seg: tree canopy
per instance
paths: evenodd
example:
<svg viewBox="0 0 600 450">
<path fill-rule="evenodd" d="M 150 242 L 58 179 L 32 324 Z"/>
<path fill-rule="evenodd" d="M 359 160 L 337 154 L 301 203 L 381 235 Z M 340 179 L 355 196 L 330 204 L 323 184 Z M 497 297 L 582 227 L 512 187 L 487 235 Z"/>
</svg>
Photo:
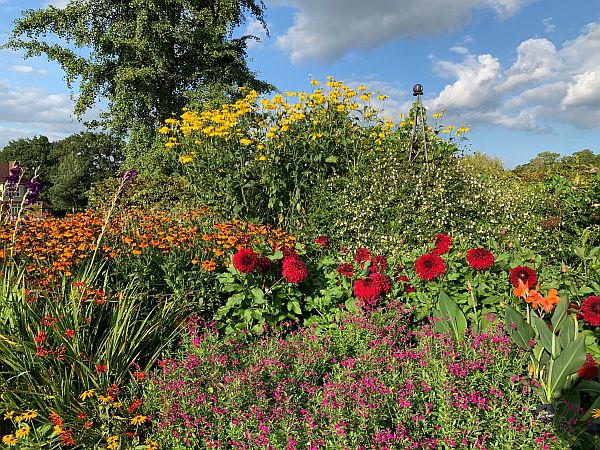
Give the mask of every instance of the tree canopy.
<svg viewBox="0 0 600 450">
<path fill-rule="evenodd" d="M 93 184 L 105 178 L 116 175 L 123 158 L 122 153 L 123 144 L 119 139 L 103 134 L 85 132 L 80 134 L 72 135 L 60 141 L 51 142 L 44 136 L 12 141 L 0 151 L 0 160 L 7 161 L 15 160 L 28 169 L 27 176 L 31 176 L 35 169 L 39 169 L 44 186 L 42 194 L 42 199 L 51 203 L 56 210 L 84 209 L 87 205 L 87 193 Z"/>
<path fill-rule="evenodd" d="M 269 90 L 271 86 L 257 79 L 246 65 L 246 41 L 254 36 L 232 37 L 233 31 L 253 15 L 266 28 L 263 14 L 264 4 L 259 0 L 70 0 L 64 9 L 50 6 L 44 9 L 27 10 L 16 21 L 10 38 L 3 47 L 25 50 L 25 58 L 45 54 L 49 60 L 57 61 L 65 73 L 65 78 L 70 89 L 78 83 L 79 91 L 74 111 L 79 117 L 99 100 L 108 99 L 108 110 L 102 115 L 104 123 L 114 132 L 134 140 L 145 133 L 153 136 L 159 123 L 185 106 L 191 94 L 208 86 L 217 85 L 234 87 L 241 85 L 261 91 Z"/>
</svg>

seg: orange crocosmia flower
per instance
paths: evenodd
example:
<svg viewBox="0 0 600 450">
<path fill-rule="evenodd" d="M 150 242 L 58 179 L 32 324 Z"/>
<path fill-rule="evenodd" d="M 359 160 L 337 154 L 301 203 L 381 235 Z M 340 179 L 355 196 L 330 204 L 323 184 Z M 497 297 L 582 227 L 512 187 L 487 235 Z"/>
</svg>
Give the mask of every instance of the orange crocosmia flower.
<svg viewBox="0 0 600 450">
<path fill-rule="evenodd" d="M 543 297 L 539 291 L 539 284 L 534 290 L 530 290 L 525 300 L 527 303 L 531 303 L 533 308 L 537 309 L 538 308 L 545 302 L 545 298 Z"/>
<path fill-rule="evenodd" d="M 557 305 L 560 300 L 560 298 L 557 293 L 556 289 L 550 289 L 546 297 L 546 302 L 553 305 Z"/>
</svg>

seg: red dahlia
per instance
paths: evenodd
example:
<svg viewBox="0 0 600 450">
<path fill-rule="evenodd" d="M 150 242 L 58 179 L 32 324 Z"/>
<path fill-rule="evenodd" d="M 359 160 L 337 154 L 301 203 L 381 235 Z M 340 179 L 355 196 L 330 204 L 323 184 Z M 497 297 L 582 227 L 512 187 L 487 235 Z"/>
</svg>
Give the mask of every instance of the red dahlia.
<svg viewBox="0 0 600 450">
<path fill-rule="evenodd" d="M 355 255 L 355 260 L 360 263 L 366 262 L 370 258 L 370 254 L 367 248 L 358 248 Z"/>
<path fill-rule="evenodd" d="M 369 269 L 371 273 L 375 272 L 384 273 L 388 263 L 386 257 L 382 255 L 378 255 L 380 256 L 375 256 L 370 259 L 370 265 Z"/>
<path fill-rule="evenodd" d="M 515 288 L 519 288 L 519 279 L 522 280 L 523 284 L 530 288 L 534 286 L 537 280 L 537 276 L 534 270 L 527 266 L 517 266 L 510 271 L 509 277 L 511 282 Z"/>
<path fill-rule="evenodd" d="M 338 265 L 337 269 L 336 269 L 338 273 L 343 275 L 346 277 L 352 277 L 353 275 L 353 268 L 352 264 L 348 263 L 343 263 L 339 265 Z"/>
<path fill-rule="evenodd" d="M 314 240 L 315 243 L 319 245 L 323 248 L 327 248 L 329 245 L 329 241 L 328 237 L 327 237 L 323 235 L 320 236 Z"/>
<path fill-rule="evenodd" d="M 583 319 L 589 323 L 594 326 L 600 326 L 600 296 L 589 296 L 583 303 L 581 308 L 581 312 L 583 315 Z"/>
<path fill-rule="evenodd" d="M 450 236 L 440 233 L 434 236 L 435 248 L 433 252 L 439 255 L 444 254 L 448 252 L 453 242 Z"/>
<path fill-rule="evenodd" d="M 440 276 L 444 273 L 446 269 L 446 265 L 441 257 L 437 254 L 433 253 L 429 253 L 421 256 L 417 259 L 416 264 L 416 270 L 417 274 L 420 278 L 424 280 L 429 281 Z"/>
<path fill-rule="evenodd" d="M 244 248 L 235 253 L 233 257 L 233 262 L 234 266 L 239 272 L 248 274 L 253 272 L 256 269 L 258 261 L 258 256 L 252 249 L 248 248 Z"/>
<path fill-rule="evenodd" d="M 291 283 L 298 284 L 304 281 L 308 275 L 308 271 L 303 261 L 297 258 L 290 257 L 283 260 L 282 267 L 282 275 L 285 280 Z"/>
<path fill-rule="evenodd" d="M 372 273 L 367 277 L 373 280 L 378 284 L 379 284 L 381 291 L 384 295 L 389 293 L 391 289 L 391 285 L 390 281 L 388 277 L 380 273 Z"/>
<path fill-rule="evenodd" d="M 580 379 L 595 380 L 598 375 L 598 365 L 593 356 L 589 352 L 586 356 L 586 360 L 582 367 L 580 368 L 578 373 Z"/>
<path fill-rule="evenodd" d="M 484 248 L 474 248 L 467 251 L 466 256 L 467 261 L 470 266 L 477 270 L 484 270 L 488 269 L 492 267 L 495 261 L 494 255 L 488 250 Z"/>
<path fill-rule="evenodd" d="M 377 298 L 381 295 L 382 291 L 381 285 L 373 278 L 370 276 L 366 278 L 358 280 L 355 282 L 353 290 L 356 297 L 365 303 L 370 304 L 374 304 Z"/>
<path fill-rule="evenodd" d="M 257 262 L 257 266 L 261 271 L 264 275 L 265 274 L 270 270 L 272 266 L 272 262 L 271 261 L 268 257 L 262 256 L 263 257 L 258 257 Z"/>
</svg>

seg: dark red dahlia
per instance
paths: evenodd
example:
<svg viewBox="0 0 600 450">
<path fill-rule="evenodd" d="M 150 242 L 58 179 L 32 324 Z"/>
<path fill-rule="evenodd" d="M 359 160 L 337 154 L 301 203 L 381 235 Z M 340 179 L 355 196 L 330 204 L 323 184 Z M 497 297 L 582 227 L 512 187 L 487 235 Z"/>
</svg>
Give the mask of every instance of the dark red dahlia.
<svg viewBox="0 0 600 450">
<path fill-rule="evenodd" d="M 433 252 L 439 255 L 444 254 L 448 252 L 453 242 L 450 236 L 442 233 L 434 235 L 435 248 Z"/>
<path fill-rule="evenodd" d="M 336 269 L 338 273 L 343 275 L 348 278 L 353 276 L 353 268 L 352 264 L 348 263 L 343 263 L 339 265 L 338 265 L 337 269 Z"/>
<path fill-rule="evenodd" d="M 373 272 L 384 273 L 388 263 L 386 257 L 382 255 L 378 255 L 380 256 L 375 256 L 370 259 L 370 265 L 369 269 L 373 274 Z"/>
<path fill-rule="evenodd" d="M 297 252 L 293 249 L 289 247 L 285 246 L 284 246 L 279 249 L 282 251 L 284 260 L 285 259 L 290 258 L 297 258 L 298 256 Z"/>
<path fill-rule="evenodd" d="M 283 260 L 282 271 L 282 275 L 285 280 L 291 283 L 298 284 L 304 281 L 308 275 L 308 271 L 303 261 L 297 258 L 290 257 Z"/>
<path fill-rule="evenodd" d="M 581 312 L 583 315 L 583 319 L 589 323 L 594 326 L 600 326 L 600 296 L 589 296 L 583 303 L 581 308 Z"/>
<path fill-rule="evenodd" d="M 257 258 L 257 266 L 261 271 L 264 275 L 265 274 L 271 270 L 272 264 L 271 260 L 268 257 L 262 256 Z"/>
<path fill-rule="evenodd" d="M 488 250 L 484 248 L 474 248 L 467 251 L 466 256 L 467 261 L 470 266 L 477 270 L 486 270 L 492 267 L 495 261 L 494 255 Z"/>
<path fill-rule="evenodd" d="M 416 288 L 415 288 L 410 284 L 410 280 L 407 276 L 403 275 L 397 277 L 397 282 L 403 282 L 403 289 L 405 293 L 409 293 L 416 292 Z"/>
<path fill-rule="evenodd" d="M 355 255 L 355 260 L 360 263 L 363 263 L 370 259 L 370 254 L 368 250 L 369 249 L 364 248 L 358 248 Z"/>
<path fill-rule="evenodd" d="M 367 277 L 373 280 L 380 285 L 381 293 L 385 294 L 389 293 L 391 289 L 391 285 L 390 281 L 388 277 L 380 273 L 375 272 L 371 274 Z"/>
<path fill-rule="evenodd" d="M 510 271 L 509 277 L 511 282 L 515 288 L 519 287 L 519 279 L 522 280 L 523 284 L 530 288 L 534 286 L 537 280 L 537 276 L 535 271 L 531 268 L 527 266 L 517 266 Z"/>
<path fill-rule="evenodd" d="M 329 244 L 329 240 L 327 236 L 322 235 L 320 236 L 314 240 L 314 242 L 323 248 L 328 248 Z"/>
<path fill-rule="evenodd" d="M 429 281 L 440 276 L 444 273 L 446 269 L 446 265 L 441 257 L 437 254 L 433 253 L 429 253 L 421 256 L 417 259 L 416 264 L 416 271 L 418 276 L 425 281 Z"/>
<path fill-rule="evenodd" d="M 253 272 L 257 268 L 258 256 L 251 248 L 245 248 L 240 250 L 233 255 L 233 262 L 234 266 L 239 272 L 248 274 Z"/>
<path fill-rule="evenodd" d="M 593 380 L 597 379 L 598 373 L 598 365 L 593 356 L 589 352 L 586 356 L 586 361 L 579 370 L 578 374 L 580 379 Z"/>
<path fill-rule="evenodd" d="M 364 303 L 373 305 L 382 292 L 381 285 L 378 281 L 370 276 L 366 277 L 368 278 L 357 280 L 354 284 L 353 292 L 355 296 Z"/>
</svg>

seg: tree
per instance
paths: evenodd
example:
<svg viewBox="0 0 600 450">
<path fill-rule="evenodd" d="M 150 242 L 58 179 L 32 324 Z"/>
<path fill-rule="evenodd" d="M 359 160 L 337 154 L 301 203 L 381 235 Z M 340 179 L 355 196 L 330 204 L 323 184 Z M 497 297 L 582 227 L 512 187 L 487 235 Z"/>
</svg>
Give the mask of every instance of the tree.
<svg viewBox="0 0 600 450">
<path fill-rule="evenodd" d="M 43 136 L 12 141 L 0 151 L 0 160 L 7 161 L 16 160 L 24 167 L 28 169 L 27 176 L 31 176 L 34 169 L 39 169 L 43 185 L 42 199 L 51 203 L 56 210 L 84 209 L 87 205 L 87 194 L 93 183 L 116 175 L 123 159 L 122 153 L 123 143 L 118 138 L 103 134 L 84 132 L 79 134 L 70 136 L 60 141 L 49 142 L 47 137 Z"/>
<path fill-rule="evenodd" d="M 106 125 L 121 136 L 129 136 L 131 147 L 135 148 L 135 143 L 140 140 L 146 145 L 151 142 L 160 123 L 186 105 L 190 93 L 211 85 L 244 86 L 263 92 L 272 88 L 267 83 L 257 80 L 246 64 L 246 41 L 254 36 L 231 37 L 233 30 L 245 22 L 248 14 L 255 17 L 266 28 L 263 14 L 264 4 L 259 0 L 148 0 L 144 1 L 120 0 L 70 0 L 65 8 L 49 6 L 45 9 L 27 10 L 15 22 L 14 30 L 4 48 L 25 49 L 25 58 L 45 54 L 49 60 L 57 61 L 65 72 L 68 86 L 72 90 L 75 82 L 79 81 L 79 94 L 75 106 L 75 112 L 79 117 L 100 99 L 108 99 L 108 109 L 102 116 Z M 44 40 L 47 34 L 54 34 L 60 41 Z"/>
</svg>

